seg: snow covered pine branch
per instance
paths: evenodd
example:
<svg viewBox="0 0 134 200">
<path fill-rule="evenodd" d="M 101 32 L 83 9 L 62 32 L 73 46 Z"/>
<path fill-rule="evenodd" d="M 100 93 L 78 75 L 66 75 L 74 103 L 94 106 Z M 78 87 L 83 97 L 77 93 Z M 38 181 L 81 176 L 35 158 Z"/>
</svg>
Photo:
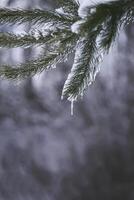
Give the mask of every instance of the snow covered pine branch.
<svg viewBox="0 0 134 200">
<path fill-rule="evenodd" d="M 0 33 L 0 47 L 8 48 L 23 47 L 40 46 L 43 50 L 45 47 L 45 52 L 34 60 L 29 60 L 28 62 L 19 64 L 16 66 L 2 65 L 0 68 L 0 76 L 10 79 L 17 79 L 24 78 L 28 76 L 32 76 L 45 70 L 53 68 L 57 63 L 66 61 L 69 54 L 75 51 L 74 63 L 70 73 L 65 83 L 62 94 L 62 97 L 66 97 L 72 102 L 77 100 L 79 96 L 83 96 L 84 90 L 94 81 L 104 54 L 107 54 L 121 28 L 123 28 L 128 24 L 133 22 L 134 16 L 134 0 L 114 0 L 110 1 L 106 0 L 76 0 L 57 0 L 59 8 L 54 11 L 42 10 L 38 9 L 32 10 L 18 10 L 16 9 L 12 10 L 5 8 L 0 8 L 0 24 L 18 24 L 31 23 L 31 27 L 32 31 L 24 35 L 19 35 L 11 33 Z"/>
</svg>

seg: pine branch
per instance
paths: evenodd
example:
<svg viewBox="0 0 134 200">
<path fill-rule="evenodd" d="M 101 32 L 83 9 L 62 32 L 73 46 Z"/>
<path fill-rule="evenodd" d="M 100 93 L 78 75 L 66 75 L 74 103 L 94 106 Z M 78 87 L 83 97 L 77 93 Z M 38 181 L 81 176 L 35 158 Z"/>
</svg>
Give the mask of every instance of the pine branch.
<svg viewBox="0 0 134 200">
<path fill-rule="evenodd" d="M 90 7 L 89 14 L 86 19 L 84 23 L 80 24 L 79 31 L 80 36 L 85 38 L 82 43 L 82 47 L 80 46 L 77 48 L 81 50 L 76 51 L 75 57 L 74 64 L 66 82 L 64 86 L 62 95 L 67 97 L 70 101 L 76 100 L 79 96 L 83 95 L 84 91 L 94 80 L 99 68 L 100 60 L 102 60 L 102 56 L 109 52 L 110 48 L 114 42 L 123 24 L 123 27 L 128 21 L 128 15 L 129 17 L 129 21 L 133 19 L 132 1 L 127 2 L 127 4 L 125 0 L 124 2 L 120 1 L 112 1 L 108 3 L 95 5 L 94 7 Z M 91 9 L 95 9 L 92 12 Z"/>
<path fill-rule="evenodd" d="M 44 70 L 51 68 L 58 63 L 64 61 L 70 53 L 76 50 L 75 55 L 74 64 L 63 89 L 63 96 L 66 96 L 70 100 L 75 100 L 84 93 L 85 89 L 93 82 L 99 69 L 99 65 L 103 55 L 108 53 L 111 47 L 115 41 L 121 29 L 125 27 L 128 23 L 134 22 L 134 0 L 121 0 L 111 1 L 104 3 L 97 3 L 87 8 L 87 16 L 82 20 L 78 15 L 78 5 L 75 0 L 57 0 L 63 10 L 49 11 L 37 10 L 39 9 L 31 10 L 18 10 L 0 9 L 0 23 L 9 24 L 21 24 L 27 22 L 37 26 L 42 25 L 48 34 L 39 33 L 38 38 L 33 34 L 19 35 L 8 33 L 0 33 L 0 47 L 5 47 L 9 48 L 18 47 L 28 47 L 34 45 L 44 46 L 48 44 L 48 49 L 46 55 L 43 55 L 37 59 L 19 65 L 14 67 L 5 65 L 0 68 L 0 76 L 12 79 L 24 78 L 28 76 L 31 76 Z M 71 32 L 71 25 L 78 25 L 77 34 Z M 48 24 L 50 30 L 48 30 Z"/>
<path fill-rule="evenodd" d="M 5 8 L 1 8 L 0 11 L 0 23 L 5 24 L 20 24 L 30 22 L 31 24 L 35 24 L 40 25 L 46 23 L 51 23 L 52 26 L 58 24 L 62 25 L 67 26 L 73 23 L 74 21 L 74 20 L 71 16 L 67 16 L 60 14 L 56 12 L 44 10 L 35 9 L 33 10 L 12 10 Z"/>
<path fill-rule="evenodd" d="M 126 23 L 127 20 L 128 22 L 128 18 L 130 19 L 134 18 L 134 2 L 131 0 L 115 0 L 117 1 L 112 1 L 105 3 L 99 3 L 94 5 L 94 6 L 87 8 L 87 17 L 85 21 L 86 21 L 81 27 L 80 31 L 83 33 L 96 29 L 97 29 L 98 26 L 102 25 L 102 29 L 105 22 L 112 18 L 112 21 L 111 19 L 110 23 L 117 23 L 120 28 L 122 24 Z M 113 19 L 116 19 L 116 20 L 113 21 Z"/>
<path fill-rule="evenodd" d="M 93 33 L 89 35 L 83 39 L 83 38 L 78 42 L 78 46 L 75 54 L 74 63 L 71 72 L 68 77 L 66 81 L 64 86 L 62 95 L 63 97 L 65 96 L 70 100 L 78 100 L 76 99 L 80 96 L 83 96 L 84 91 L 87 87 L 89 85 L 94 81 L 96 74 L 98 71 L 98 66 L 101 56 L 100 51 L 98 55 L 97 49 L 97 45 L 96 41 L 97 37 L 97 32 L 91 32 Z"/>
<path fill-rule="evenodd" d="M 110 48 L 114 43 L 116 39 L 118 34 L 119 34 L 119 24 L 117 18 L 116 20 L 116 16 L 117 15 L 113 16 L 109 19 L 107 20 L 103 29 L 101 33 L 101 38 L 100 45 L 102 49 L 108 53 Z"/>
<path fill-rule="evenodd" d="M 34 45 L 36 45 L 40 46 L 45 44 L 49 42 L 53 39 L 52 35 L 49 35 L 43 36 L 41 32 L 38 32 L 38 36 L 33 35 L 35 34 L 18 35 L 13 34 L 9 33 L 0 33 L 0 47 L 7 48 L 25 47 L 30 47 Z"/>
<path fill-rule="evenodd" d="M 46 30 L 46 34 L 41 33 L 43 32 L 38 31 L 34 32 L 34 29 L 31 33 L 27 34 L 18 35 L 11 33 L 6 33 L 0 32 L 0 47 L 7 48 L 25 47 L 30 47 L 34 45 L 38 46 L 42 46 L 50 45 L 54 46 L 54 43 L 59 42 L 59 40 L 63 39 L 71 32 L 67 29 L 58 29 L 58 28 L 53 31 Z"/>
<path fill-rule="evenodd" d="M 69 36 L 69 31 L 66 36 L 68 36 L 62 40 L 57 48 L 54 52 L 49 52 L 48 50 L 47 55 L 41 55 L 40 58 L 24 63 L 18 65 L 14 67 L 13 66 L 5 65 L 1 66 L 0 69 L 0 76 L 4 78 L 12 79 L 16 79 L 25 78 L 31 76 L 32 76 L 45 70 L 53 68 L 57 63 L 61 62 L 66 61 L 68 55 L 74 51 L 75 49 L 77 38 L 78 40 L 77 35 L 71 32 Z"/>
</svg>

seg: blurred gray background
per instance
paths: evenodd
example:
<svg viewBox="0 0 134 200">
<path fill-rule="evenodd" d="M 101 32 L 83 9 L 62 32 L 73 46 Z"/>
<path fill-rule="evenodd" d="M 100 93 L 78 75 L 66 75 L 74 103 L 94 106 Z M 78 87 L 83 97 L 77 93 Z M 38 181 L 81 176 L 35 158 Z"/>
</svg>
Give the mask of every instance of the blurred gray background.
<svg viewBox="0 0 134 200">
<path fill-rule="evenodd" d="M 61 64 L 55 69 L 49 72 L 45 72 L 38 76 L 20 82 L 16 82 L 0 80 L 0 200 L 134 200 L 134 47 L 134 29 L 131 24 L 120 35 L 118 42 L 104 61 L 101 68 L 101 71 L 97 77 L 96 81 L 89 89 L 83 99 L 74 104 L 74 117 L 70 116 L 70 102 L 60 99 L 62 88 L 71 67 L 73 55 L 66 64 Z M 56 1 L 52 0 L 0 0 L 0 7 L 21 8 L 54 8 L 56 5 Z M 0 63 L 7 62 L 16 63 L 27 59 L 35 54 L 34 50 L 30 49 L 17 49 L 12 50 L 0 49 Z M 24 27 L 13 27 L 0 25 L 0 31 L 16 31 L 20 32 Z"/>
</svg>

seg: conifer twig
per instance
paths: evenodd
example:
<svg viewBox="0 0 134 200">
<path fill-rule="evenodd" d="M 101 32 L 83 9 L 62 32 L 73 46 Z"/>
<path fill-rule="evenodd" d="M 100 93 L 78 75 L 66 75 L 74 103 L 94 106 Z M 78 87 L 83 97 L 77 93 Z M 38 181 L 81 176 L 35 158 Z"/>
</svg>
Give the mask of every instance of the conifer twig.
<svg viewBox="0 0 134 200">
<path fill-rule="evenodd" d="M 94 32 L 86 37 L 81 39 L 78 43 L 77 49 L 75 54 L 74 63 L 70 73 L 66 81 L 64 86 L 62 95 L 67 97 L 70 100 L 78 100 L 76 99 L 80 96 L 83 96 L 83 93 L 87 86 L 91 84 L 94 80 L 97 72 L 98 72 L 98 67 L 101 56 L 101 53 L 98 54 L 97 49 L 97 45 L 96 41 L 97 37 L 97 31 Z"/>
<path fill-rule="evenodd" d="M 0 33 L 0 47 L 7 48 L 24 47 L 30 47 L 34 45 L 43 45 L 49 42 L 53 37 L 50 35 L 43 36 L 41 32 L 38 32 L 38 36 L 36 36 L 33 34 L 18 35 L 11 33 Z"/>
<path fill-rule="evenodd" d="M 70 32 L 70 36 L 68 31 L 68 36 L 62 40 L 58 46 L 58 48 L 53 51 L 48 51 L 46 55 L 42 55 L 38 58 L 34 60 L 29 61 L 25 63 L 20 64 L 14 67 L 12 66 L 6 65 L 2 65 L 0 68 L 0 76 L 4 78 L 13 79 L 27 78 L 26 77 L 32 76 L 45 70 L 53 68 L 58 63 L 62 62 L 66 60 L 68 55 L 74 51 L 75 49 L 77 39 L 77 35 Z"/>
<path fill-rule="evenodd" d="M 7 24 L 20 24 L 29 22 L 32 24 L 36 24 L 40 25 L 44 23 L 51 23 L 51 25 L 57 24 L 66 25 L 66 26 L 69 25 L 74 22 L 72 17 L 68 16 L 62 15 L 59 13 L 51 11 L 37 9 L 31 10 L 30 10 L 12 9 L 12 10 L 5 8 L 1 8 L 0 11 L 0 23 Z"/>
</svg>

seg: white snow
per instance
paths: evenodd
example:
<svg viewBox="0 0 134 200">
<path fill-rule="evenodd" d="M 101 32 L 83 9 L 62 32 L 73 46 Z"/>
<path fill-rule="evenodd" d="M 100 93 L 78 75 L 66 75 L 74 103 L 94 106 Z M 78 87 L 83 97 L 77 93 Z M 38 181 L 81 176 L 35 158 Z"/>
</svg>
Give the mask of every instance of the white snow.
<svg viewBox="0 0 134 200">
<path fill-rule="evenodd" d="M 56 12 L 60 14 L 65 14 L 65 13 L 62 7 L 55 9 Z"/>
<path fill-rule="evenodd" d="M 109 0 L 79 0 L 80 6 L 78 12 L 78 13 L 81 18 L 85 18 L 87 14 L 87 7 L 89 7 L 99 3 L 105 3 L 111 1 Z M 114 1 L 116 0 L 112 0 Z"/>
<path fill-rule="evenodd" d="M 74 33 L 78 34 L 79 32 L 79 28 L 81 24 L 85 22 L 85 20 L 80 20 L 76 22 L 71 26 L 71 31 Z"/>
<path fill-rule="evenodd" d="M 79 32 L 79 28 L 80 24 L 81 24 L 85 22 L 84 18 L 87 16 L 87 9 L 88 7 L 92 7 L 94 5 L 101 3 L 105 3 L 111 1 L 109 0 L 75 0 L 78 4 L 78 1 L 80 5 L 78 11 L 79 16 L 83 19 L 81 20 L 80 20 L 74 23 L 71 27 L 72 32 L 76 33 L 77 35 Z M 62 13 L 60 12 L 64 13 L 63 12 L 61 9 L 61 8 L 60 8 L 55 11 Z M 111 0 L 114 1 L 116 0 Z M 93 10 L 94 12 L 94 9 Z"/>
</svg>

